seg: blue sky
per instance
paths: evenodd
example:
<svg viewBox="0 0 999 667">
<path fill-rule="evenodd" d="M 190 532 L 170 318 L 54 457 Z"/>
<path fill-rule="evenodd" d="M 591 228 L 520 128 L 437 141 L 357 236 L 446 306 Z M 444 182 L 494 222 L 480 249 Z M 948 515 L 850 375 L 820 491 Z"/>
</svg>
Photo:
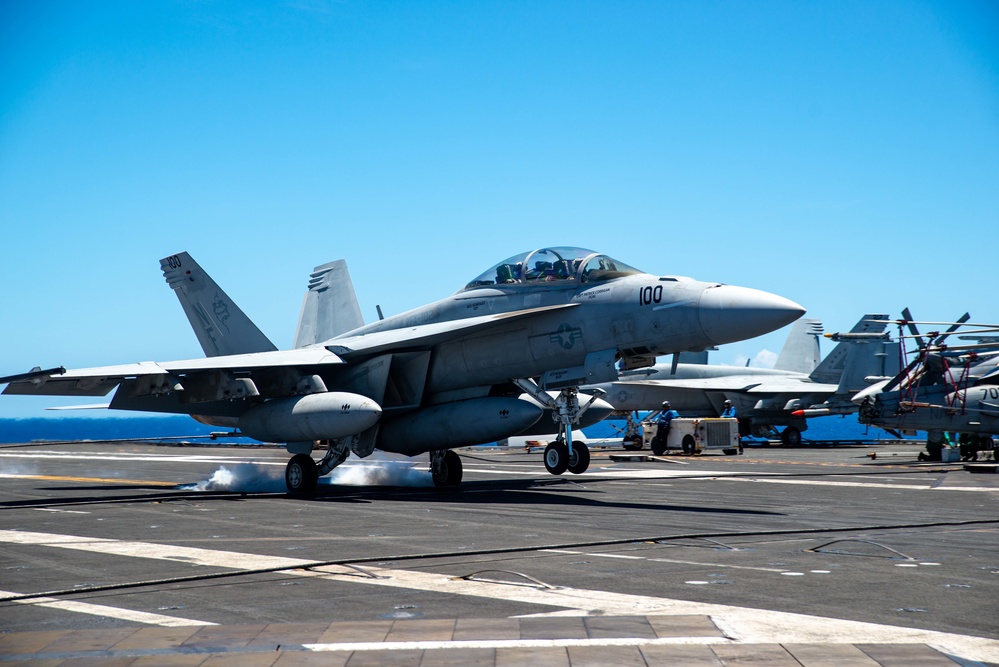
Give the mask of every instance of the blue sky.
<svg viewBox="0 0 999 667">
<path fill-rule="evenodd" d="M 158 266 L 158 259 L 186 249 L 204 266 L 280 348 L 290 346 L 308 274 L 313 266 L 343 257 L 348 262 L 366 318 L 403 311 L 448 295 L 493 263 L 529 248 L 575 244 L 604 252 L 651 273 L 685 275 L 772 291 L 801 303 L 831 331 L 848 328 L 865 312 L 912 310 L 917 319 L 949 320 L 969 310 L 975 321 L 999 321 L 992 255 L 999 230 L 999 6 L 992 2 L 329 2 L 318 0 L 279 2 L 39 2 L 0 3 L 0 375 L 58 365 L 76 367 L 200 356 L 200 348 Z M 714 352 L 715 362 L 736 363 L 782 346 L 786 330 Z M 0 416 L 54 416 L 41 408 L 81 400 L 2 397 Z"/>
</svg>

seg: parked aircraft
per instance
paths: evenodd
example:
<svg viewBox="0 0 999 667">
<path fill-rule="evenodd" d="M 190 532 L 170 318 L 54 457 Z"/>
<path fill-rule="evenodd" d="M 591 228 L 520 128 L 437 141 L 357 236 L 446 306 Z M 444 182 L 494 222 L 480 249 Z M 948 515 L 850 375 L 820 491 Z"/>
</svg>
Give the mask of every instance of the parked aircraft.
<svg viewBox="0 0 999 667">
<path fill-rule="evenodd" d="M 337 265 L 318 267 L 305 300 L 294 350 L 277 350 L 246 317 L 185 252 L 160 261 L 170 285 L 181 289 L 181 301 L 197 329 L 208 358 L 165 362 L 148 362 L 77 370 L 49 369 L 0 379 L 5 394 L 104 396 L 116 389 L 109 408 L 186 414 L 208 424 L 232 427 L 253 438 L 284 443 L 292 457 L 285 471 L 288 491 L 299 496 L 314 493 L 318 478 L 344 461 L 351 451 L 363 458 L 377 449 L 412 456 L 429 452 L 433 479 L 437 486 L 457 486 L 462 474 L 461 460 L 451 449 L 505 438 L 529 430 L 543 414 L 540 403 L 557 415 L 560 437 L 545 450 L 545 466 L 553 474 L 585 471 L 590 457 L 584 444 L 573 447 L 572 429 L 588 406 L 580 404 L 578 386 L 616 379 L 618 361 L 633 367 L 651 361 L 658 355 L 705 348 L 761 335 L 799 319 L 804 308 L 787 299 L 754 289 L 644 273 L 606 255 L 570 247 L 527 251 L 495 264 L 448 298 L 363 326 L 353 306 L 357 301 Z M 318 464 L 310 454 L 317 446 L 327 450 Z M 323 287 L 334 290 L 337 298 L 319 298 Z M 525 392 L 536 401 L 520 399 Z"/>
<path fill-rule="evenodd" d="M 866 315 L 852 328 L 851 335 L 833 334 L 844 338 L 819 364 L 819 338 L 823 332 L 819 320 L 805 319 L 795 322 L 773 369 L 687 363 L 659 364 L 649 368 L 623 371 L 618 380 L 592 386 L 605 392 L 605 398 L 617 411 L 626 412 L 629 423 L 625 435 L 628 447 L 641 446 L 632 412 L 658 409 L 665 400 L 684 417 L 720 416 L 724 400 L 731 401 L 737 411 L 743 435 L 767 436 L 777 426 L 785 426 L 780 435 L 785 446 L 798 446 L 801 442 L 801 432 L 807 430 L 807 416 L 853 413 L 857 408 L 850 400 L 856 392 L 871 384 L 865 379 L 874 376 L 886 378 L 898 370 L 897 346 L 883 336 L 885 325 L 870 320 L 884 320 L 885 315 Z"/>
<path fill-rule="evenodd" d="M 927 447 L 932 457 L 938 459 L 945 433 L 953 433 L 960 446 L 963 458 L 977 458 L 978 452 L 992 450 L 998 458 L 999 452 L 992 437 L 999 432 L 999 352 L 994 337 L 983 335 L 999 331 L 999 327 L 987 324 L 968 324 L 968 313 L 954 323 L 936 322 L 914 322 L 907 308 L 901 319 L 888 322 L 899 326 L 901 340 L 914 339 L 917 345 L 912 361 L 899 373 L 856 394 L 852 400 L 859 406 L 859 422 L 894 431 L 927 431 Z M 946 340 L 962 326 L 982 327 L 973 331 L 962 331 L 960 338 L 984 341 L 977 344 L 947 345 Z M 921 334 L 916 325 L 949 326 L 942 334 L 938 331 Z M 907 328 L 912 334 L 902 335 L 903 328 Z"/>
</svg>

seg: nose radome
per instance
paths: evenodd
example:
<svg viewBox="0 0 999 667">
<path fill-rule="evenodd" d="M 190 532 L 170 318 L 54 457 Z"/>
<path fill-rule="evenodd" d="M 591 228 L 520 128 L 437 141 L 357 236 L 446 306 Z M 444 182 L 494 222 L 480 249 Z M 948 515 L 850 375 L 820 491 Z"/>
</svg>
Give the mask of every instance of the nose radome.
<svg viewBox="0 0 999 667">
<path fill-rule="evenodd" d="M 705 336 L 717 345 L 749 339 L 774 331 L 800 318 L 806 312 L 802 306 L 786 298 L 756 289 L 727 285 L 718 285 L 705 289 L 699 301 L 700 324 Z"/>
</svg>

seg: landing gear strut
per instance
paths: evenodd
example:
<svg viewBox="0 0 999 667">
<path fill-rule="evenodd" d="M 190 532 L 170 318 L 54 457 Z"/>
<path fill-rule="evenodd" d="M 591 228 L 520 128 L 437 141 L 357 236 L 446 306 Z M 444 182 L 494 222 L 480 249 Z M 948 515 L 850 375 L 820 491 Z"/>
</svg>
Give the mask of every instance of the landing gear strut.
<svg viewBox="0 0 999 667">
<path fill-rule="evenodd" d="M 579 406 L 578 387 L 566 387 L 554 398 L 540 388 L 532 379 L 516 379 L 512 381 L 524 391 L 552 410 L 559 427 L 559 433 L 557 439 L 546 447 L 544 459 L 546 468 L 551 474 L 560 475 L 567 470 L 574 474 L 580 474 L 588 468 L 590 460 L 589 451 L 584 441 L 572 442 L 572 424 L 578 422 L 580 416 L 600 396 L 596 393 L 585 406 Z"/>
</svg>

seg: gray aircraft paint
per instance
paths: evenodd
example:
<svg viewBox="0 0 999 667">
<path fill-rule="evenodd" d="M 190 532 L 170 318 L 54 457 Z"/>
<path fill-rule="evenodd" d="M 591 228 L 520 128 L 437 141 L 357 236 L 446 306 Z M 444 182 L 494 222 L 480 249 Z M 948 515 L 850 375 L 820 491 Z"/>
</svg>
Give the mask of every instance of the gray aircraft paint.
<svg viewBox="0 0 999 667">
<path fill-rule="evenodd" d="M 798 319 L 805 310 L 785 298 L 746 288 L 644 273 L 599 253 L 575 248 L 547 248 L 515 256 L 497 264 L 448 298 L 310 344 L 306 341 L 360 321 L 346 265 L 335 262 L 316 267 L 303 305 L 296 350 L 266 350 L 270 343 L 186 253 L 169 256 L 162 263 L 209 358 L 27 374 L 8 384 L 4 394 L 105 395 L 117 387 L 110 408 L 189 414 L 207 423 L 236 424 L 244 413 L 268 402 L 330 391 L 356 395 L 344 402 L 373 401 L 381 415 L 377 424 L 354 437 L 352 449 L 361 456 L 379 444 L 409 454 L 463 446 L 514 435 L 528 426 L 523 419 L 509 420 L 511 432 L 498 434 L 494 403 L 476 401 L 485 396 L 516 398 L 523 392 L 511 382 L 537 378 L 541 389 L 616 379 L 615 358 L 642 362 L 656 355 L 695 351 L 768 333 Z M 281 409 L 273 408 L 278 421 L 256 420 L 253 428 L 275 440 L 288 442 L 290 451 L 308 451 L 312 445 L 294 441 L 304 434 Z M 397 439 L 406 429 L 392 427 L 395 419 L 432 430 L 412 437 L 420 446 L 378 441 L 378 429 L 383 426 Z M 457 430 L 437 446 L 432 431 L 439 414 L 482 426 Z M 309 437 L 339 439 L 353 416 L 323 420 L 324 432 L 308 431 Z M 339 303 L 348 311 L 340 319 L 330 316 Z"/>
</svg>

